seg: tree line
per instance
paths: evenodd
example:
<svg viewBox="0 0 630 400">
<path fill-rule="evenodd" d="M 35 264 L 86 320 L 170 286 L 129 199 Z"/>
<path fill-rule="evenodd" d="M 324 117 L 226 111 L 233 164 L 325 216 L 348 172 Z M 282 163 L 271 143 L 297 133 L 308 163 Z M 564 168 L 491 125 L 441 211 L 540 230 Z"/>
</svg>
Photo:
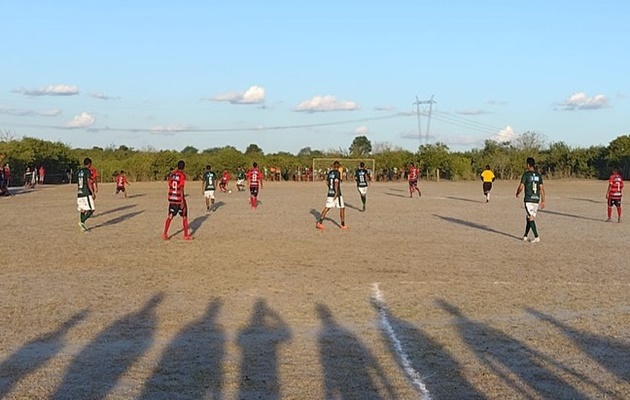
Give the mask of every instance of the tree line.
<svg viewBox="0 0 630 400">
<path fill-rule="evenodd" d="M 257 144 L 250 144 L 243 152 L 232 146 L 216 147 L 200 150 L 192 146 L 187 146 L 179 151 L 171 150 L 135 149 L 124 145 L 104 148 L 94 147 L 90 149 L 72 148 L 67 144 L 28 137 L 16 138 L 5 131 L 0 137 L 0 163 L 10 163 L 14 183 L 20 183 L 26 167 L 45 166 L 47 183 L 59 183 L 66 179 L 68 171 L 75 171 L 84 157 L 90 157 L 99 171 L 101 181 L 112 181 L 116 172 L 124 169 L 129 179 L 136 181 L 151 181 L 162 180 L 181 158 L 186 161 L 188 175 L 194 179 L 199 179 L 206 164 L 210 164 L 217 171 L 225 169 L 233 173 L 239 165 L 248 166 L 255 161 L 263 167 L 278 168 L 283 179 L 290 180 L 296 172 L 311 167 L 314 158 L 335 158 L 341 160 L 353 158 L 374 158 L 376 163 L 376 170 L 372 175 L 382 180 L 392 179 L 393 171 L 402 171 L 411 161 L 420 166 L 426 179 L 475 180 L 486 165 L 490 165 L 498 179 L 516 179 L 522 174 L 525 159 L 530 156 L 536 158 L 539 170 L 549 178 L 607 178 L 614 167 L 620 167 L 625 179 L 630 179 L 630 135 L 619 136 L 606 146 L 572 147 L 562 142 L 545 143 L 541 135 L 534 132 L 527 132 L 510 141 L 502 142 L 486 140 L 483 147 L 465 151 L 452 151 L 445 143 L 422 144 L 415 153 L 389 143 L 378 142 L 373 145 L 366 136 L 356 136 L 348 149 L 317 150 L 310 147 L 302 148 L 296 155 L 288 152 L 265 153 Z M 355 165 L 345 165 L 352 169 Z"/>
</svg>

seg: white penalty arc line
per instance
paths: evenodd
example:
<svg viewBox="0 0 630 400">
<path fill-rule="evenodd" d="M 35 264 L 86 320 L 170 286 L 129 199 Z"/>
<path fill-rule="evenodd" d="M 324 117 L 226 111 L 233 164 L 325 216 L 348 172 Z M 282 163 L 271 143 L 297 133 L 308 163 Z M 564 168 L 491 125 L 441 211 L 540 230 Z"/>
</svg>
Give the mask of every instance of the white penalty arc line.
<svg viewBox="0 0 630 400">
<path fill-rule="evenodd" d="M 379 322 L 381 327 L 388 337 L 392 344 L 397 357 L 402 365 L 403 370 L 419 393 L 424 400 L 431 400 L 432 398 L 421 376 L 412 366 L 408 356 L 404 350 L 400 341 L 397 337 L 395 332 L 388 319 L 387 314 L 387 307 L 385 303 L 384 298 L 377 282 L 372 285 L 372 297 L 374 302 L 378 308 Z"/>
</svg>

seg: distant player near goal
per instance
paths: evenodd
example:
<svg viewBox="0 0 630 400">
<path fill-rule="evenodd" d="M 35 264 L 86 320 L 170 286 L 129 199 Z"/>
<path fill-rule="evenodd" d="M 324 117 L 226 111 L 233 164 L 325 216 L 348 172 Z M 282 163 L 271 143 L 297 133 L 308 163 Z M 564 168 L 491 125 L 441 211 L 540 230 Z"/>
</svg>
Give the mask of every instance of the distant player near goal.
<svg viewBox="0 0 630 400">
<path fill-rule="evenodd" d="M 95 210 L 94 198 L 96 197 L 95 185 L 90 168 L 92 162 L 90 158 L 85 158 L 83 162 L 83 167 L 78 170 L 76 174 L 77 182 L 77 203 L 78 211 L 80 211 L 80 219 L 79 226 L 84 232 L 88 232 L 89 228 L 84 223 L 91 217 Z"/>
<path fill-rule="evenodd" d="M 258 167 L 258 163 L 254 162 L 251 168 L 247 171 L 246 176 L 250 192 L 250 202 L 252 210 L 256 210 L 258 203 L 258 197 L 259 193 L 263 186 L 262 181 L 262 173 Z"/>
<path fill-rule="evenodd" d="M 206 208 L 207 212 L 211 211 L 215 202 L 215 192 L 216 188 L 217 176 L 210 165 L 206 165 L 206 170 L 203 175 L 202 184 L 202 189 L 205 200 Z"/>
<path fill-rule="evenodd" d="M 481 174 L 481 179 L 483 183 L 482 189 L 485 197 L 486 203 L 488 203 L 490 199 L 490 192 L 492 189 L 493 183 L 495 180 L 495 176 L 489 165 L 486 165 L 484 170 Z"/>
<path fill-rule="evenodd" d="M 184 240 L 192 240 L 194 237 L 189 234 L 188 215 L 187 203 L 185 198 L 184 187 L 185 189 L 186 176 L 183 171 L 185 167 L 185 162 L 181 159 L 177 165 L 177 169 L 168 176 L 168 197 L 169 205 L 167 218 L 165 222 L 164 231 L 162 237 L 163 240 L 169 240 L 168 231 L 173 218 L 178 214 L 182 217 L 183 224 Z"/>
<path fill-rule="evenodd" d="M 524 190 L 524 202 L 526 213 L 526 226 L 523 240 L 528 242 L 528 235 L 531 228 L 534 235 L 533 243 L 540 242 L 535 219 L 538 210 L 544 208 L 545 204 L 545 194 L 542 175 L 536 171 L 534 158 L 530 157 L 527 160 L 527 169 L 524 173 L 516 192 L 517 199 Z"/>
<path fill-rule="evenodd" d="M 612 209 L 614 205 L 617 210 L 618 222 L 621 222 L 622 209 L 621 204 L 622 195 L 622 191 L 624 187 L 624 181 L 617 168 L 615 168 L 609 179 L 606 197 L 608 203 L 607 212 L 607 218 L 606 222 L 610 222 L 612 215 Z"/>
<path fill-rule="evenodd" d="M 412 198 L 414 191 L 418 191 L 418 197 L 421 197 L 421 192 L 418 186 L 418 180 L 420 175 L 420 171 L 418 167 L 417 168 L 413 162 L 409 164 L 408 174 L 408 178 L 409 190 L 410 198 Z"/>
<path fill-rule="evenodd" d="M 332 170 L 327 173 L 327 186 L 328 190 L 326 203 L 325 207 L 321 213 L 318 221 L 316 224 L 316 229 L 324 230 L 323 221 L 326 215 L 331 208 L 340 208 L 341 229 L 347 230 L 348 227 L 345 223 L 345 206 L 341 191 L 341 178 L 339 170 L 340 165 L 339 161 L 335 161 Z"/>
<path fill-rule="evenodd" d="M 360 166 L 355 172 L 355 179 L 357 184 L 357 188 L 359 192 L 361 197 L 362 207 L 362 212 L 366 211 L 366 197 L 368 189 L 370 179 L 370 175 L 367 169 L 365 169 L 365 163 L 360 161 Z"/>
</svg>

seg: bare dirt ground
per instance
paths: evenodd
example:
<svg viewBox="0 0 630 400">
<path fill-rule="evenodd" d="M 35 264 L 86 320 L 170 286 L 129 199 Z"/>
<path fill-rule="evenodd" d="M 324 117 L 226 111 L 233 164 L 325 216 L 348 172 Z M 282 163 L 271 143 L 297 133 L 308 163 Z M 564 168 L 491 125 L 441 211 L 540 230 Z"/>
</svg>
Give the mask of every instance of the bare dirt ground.
<svg viewBox="0 0 630 400">
<path fill-rule="evenodd" d="M 113 185 L 101 185 L 90 234 L 79 231 L 74 186 L 49 186 L 0 200 L 2 256 L 0 262 L 0 399 L 399 399 L 630 399 L 630 222 L 605 223 L 605 181 L 546 181 L 548 208 L 538 216 L 541 243 L 523 243 L 524 215 L 522 200 L 513 198 L 517 182 L 496 182 L 490 204 L 482 201 L 481 182 L 422 183 L 423 197 L 409 199 L 405 183 L 380 183 L 370 186 L 367 213 L 359 213 L 360 199 L 352 184 L 344 184 L 349 232 L 338 229 L 339 213 L 332 209 L 323 232 L 315 230 L 315 220 L 326 200 L 324 183 L 266 183 L 258 211 L 249 210 L 247 193 L 218 194 L 218 210 L 206 215 L 199 181 L 188 186 L 190 218 L 196 240 L 185 243 L 180 232 L 167 242 L 160 240 L 167 205 L 164 183 L 133 183 L 129 200 L 113 196 Z M 182 226 L 177 218 L 170 229 L 173 234 Z"/>
</svg>

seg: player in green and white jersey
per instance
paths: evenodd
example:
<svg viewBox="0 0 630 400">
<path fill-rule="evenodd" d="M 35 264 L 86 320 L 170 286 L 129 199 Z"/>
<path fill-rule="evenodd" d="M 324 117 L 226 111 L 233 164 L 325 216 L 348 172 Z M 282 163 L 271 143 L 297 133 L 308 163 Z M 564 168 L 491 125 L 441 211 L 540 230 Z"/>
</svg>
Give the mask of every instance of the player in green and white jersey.
<svg viewBox="0 0 630 400">
<path fill-rule="evenodd" d="M 244 191 L 245 189 L 246 172 L 244 170 L 242 166 L 239 166 L 237 170 L 237 181 L 236 183 L 237 191 Z"/>
<path fill-rule="evenodd" d="M 357 184 L 357 188 L 359 192 L 361 197 L 362 207 L 362 211 L 366 211 L 366 197 L 370 179 L 369 171 L 365 167 L 365 163 L 360 161 L 360 167 L 355 172 L 355 179 Z"/>
<path fill-rule="evenodd" d="M 85 233 L 89 230 L 85 224 L 86 220 L 91 217 L 95 209 L 94 200 L 96 196 L 94 182 L 90 168 L 92 163 L 91 158 L 84 158 L 83 167 L 76 172 L 77 186 L 77 201 L 78 211 L 80 211 L 80 219 L 79 226 Z"/>
<path fill-rule="evenodd" d="M 203 175 L 202 184 L 202 188 L 205 199 L 206 206 L 207 212 L 211 212 L 211 204 L 214 205 L 215 201 L 215 192 L 216 188 L 217 176 L 210 165 L 206 165 L 206 170 Z"/>
<path fill-rule="evenodd" d="M 534 158 L 530 157 L 527 160 L 527 168 L 522 177 L 516 192 L 517 199 L 524 190 L 524 202 L 526 213 L 526 224 L 525 233 L 523 240 L 528 242 L 528 235 L 531 228 L 534 235 L 533 243 L 540 242 L 535 219 L 538 210 L 544 208 L 545 204 L 545 194 L 542 175 L 536 171 Z"/>
</svg>

